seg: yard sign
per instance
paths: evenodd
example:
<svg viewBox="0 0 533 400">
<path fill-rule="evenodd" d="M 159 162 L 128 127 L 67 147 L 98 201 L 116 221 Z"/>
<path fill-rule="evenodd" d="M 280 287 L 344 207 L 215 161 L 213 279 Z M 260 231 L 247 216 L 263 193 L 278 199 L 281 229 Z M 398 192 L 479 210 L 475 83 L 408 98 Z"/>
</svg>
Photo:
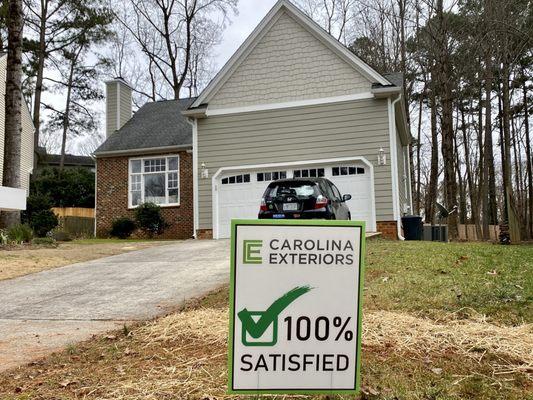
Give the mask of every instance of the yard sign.
<svg viewBox="0 0 533 400">
<path fill-rule="evenodd" d="M 359 392 L 360 374 L 361 302 L 363 281 L 364 223 L 349 221 L 289 221 L 267 220 L 233 220 L 232 224 L 231 245 L 231 274 L 229 356 L 229 393 L 268 393 L 336 393 L 353 394 Z"/>
</svg>

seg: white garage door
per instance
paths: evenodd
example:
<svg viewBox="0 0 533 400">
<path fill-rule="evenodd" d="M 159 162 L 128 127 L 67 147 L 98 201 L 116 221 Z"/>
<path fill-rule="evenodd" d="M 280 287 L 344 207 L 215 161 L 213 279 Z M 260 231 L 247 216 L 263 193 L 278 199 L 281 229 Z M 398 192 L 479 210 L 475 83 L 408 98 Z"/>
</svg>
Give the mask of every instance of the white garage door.
<svg viewBox="0 0 533 400">
<path fill-rule="evenodd" d="M 338 188 L 341 194 L 352 194 L 352 199 L 347 204 L 351 213 L 352 220 L 365 220 L 368 232 L 376 228 L 372 213 L 371 170 L 364 162 L 351 162 L 336 163 L 321 165 L 306 165 L 266 169 L 246 170 L 226 172 L 221 174 L 217 180 L 214 196 L 215 212 L 218 223 L 215 227 L 215 237 L 226 238 L 230 236 L 231 220 L 236 218 L 247 219 L 257 219 L 261 198 L 268 184 L 273 180 L 297 177 L 324 177 L 332 181 Z"/>
</svg>

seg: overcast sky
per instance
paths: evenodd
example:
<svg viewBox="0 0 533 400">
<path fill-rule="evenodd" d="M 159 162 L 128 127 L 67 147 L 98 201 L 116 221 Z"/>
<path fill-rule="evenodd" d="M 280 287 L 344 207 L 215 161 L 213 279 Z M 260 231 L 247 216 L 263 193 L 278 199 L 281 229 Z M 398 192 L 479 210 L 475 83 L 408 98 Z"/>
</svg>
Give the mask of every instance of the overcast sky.
<svg viewBox="0 0 533 400">
<path fill-rule="evenodd" d="M 240 0 L 238 6 L 238 15 L 231 16 L 231 22 L 223 33 L 222 41 L 215 49 L 214 53 L 216 65 L 216 72 L 221 69 L 228 60 L 249 35 L 262 19 L 274 5 L 277 0 Z M 84 147 L 84 142 L 92 140 L 83 137 L 69 137 L 67 144 L 67 152 L 72 153 L 85 153 Z M 62 106 L 64 102 L 63 96 L 59 94 L 45 93 L 46 98 L 58 107 Z M 100 131 L 105 130 L 105 102 L 102 102 L 96 111 L 101 115 Z"/>
<path fill-rule="evenodd" d="M 240 0 L 238 5 L 239 15 L 232 17 L 232 24 L 227 27 L 223 35 L 222 43 L 216 48 L 217 58 L 217 67 L 220 69 L 258 24 L 273 6 L 277 0 Z"/>
</svg>

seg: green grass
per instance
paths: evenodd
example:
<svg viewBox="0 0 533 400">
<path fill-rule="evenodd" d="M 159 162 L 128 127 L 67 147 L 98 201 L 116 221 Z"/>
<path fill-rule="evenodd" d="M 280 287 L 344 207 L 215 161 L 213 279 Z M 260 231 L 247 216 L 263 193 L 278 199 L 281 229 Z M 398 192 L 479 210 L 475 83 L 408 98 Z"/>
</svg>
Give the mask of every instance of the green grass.
<svg viewBox="0 0 533 400">
<path fill-rule="evenodd" d="M 481 243 L 394 242 L 381 240 L 368 242 L 365 278 L 365 292 L 364 305 L 366 309 L 393 310 L 412 312 L 421 315 L 436 317 L 443 312 L 456 312 L 468 315 L 475 312 L 487 315 L 492 322 L 510 324 L 533 322 L 533 245 L 505 246 Z"/>
</svg>

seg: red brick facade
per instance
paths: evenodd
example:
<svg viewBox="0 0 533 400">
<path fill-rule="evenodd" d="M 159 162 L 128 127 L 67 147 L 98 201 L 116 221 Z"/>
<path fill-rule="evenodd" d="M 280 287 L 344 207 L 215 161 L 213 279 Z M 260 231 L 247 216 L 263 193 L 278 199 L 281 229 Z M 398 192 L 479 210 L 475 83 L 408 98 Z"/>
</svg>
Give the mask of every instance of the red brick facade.
<svg viewBox="0 0 533 400">
<path fill-rule="evenodd" d="M 128 217 L 134 220 L 134 209 L 128 209 L 128 161 L 131 156 L 118 157 L 97 158 L 97 188 L 96 211 L 96 228 L 98 237 L 108 237 L 113 219 L 121 217 Z M 180 206 L 161 207 L 162 215 L 169 226 L 159 238 L 166 239 L 187 239 L 193 236 L 193 189 L 192 154 L 182 151 L 173 154 L 179 154 L 180 158 Z"/>
<path fill-rule="evenodd" d="M 397 222 L 395 221 L 377 221 L 377 231 L 382 233 L 381 237 L 389 239 L 394 239 L 394 240 L 398 239 L 397 228 Z"/>
</svg>

